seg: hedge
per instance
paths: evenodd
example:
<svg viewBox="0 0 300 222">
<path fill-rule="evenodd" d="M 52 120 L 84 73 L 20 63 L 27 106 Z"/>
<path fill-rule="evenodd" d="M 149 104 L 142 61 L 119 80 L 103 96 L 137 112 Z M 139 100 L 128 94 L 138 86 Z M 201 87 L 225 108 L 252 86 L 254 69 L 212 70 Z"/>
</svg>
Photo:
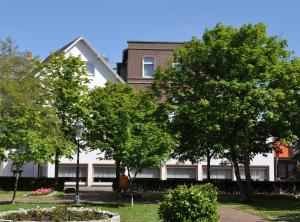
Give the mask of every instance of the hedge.
<svg viewBox="0 0 300 222">
<path fill-rule="evenodd" d="M 137 178 L 134 182 L 134 186 L 138 189 L 144 192 L 165 192 L 169 189 L 173 189 L 180 185 L 187 185 L 187 186 L 199 184 L 204 184 L 208 181 L 201 181 L 181 179 L 172 179 L 164 180 L 148 178 L 146 179 Z M 280 193 L 291 194 L 300 192 L 300 181 L 287 181 L 289 182 L 281 181 L 252 181 L 253 188 L 256 193 L 278 194 Z M 226 180 L 211 180 L 210 183 L 217 187 L 220 193 L 229 194 L 233 194 L 239 192 L 236 181 Z"/>
<path fill-rule="evenodd" d="M 18 191 L 30 191 L 35 190 L 42 187 L 45 188 L 50 188 L 54 189 L 55 187 L 55 179 L 53 178 L 42 178 L 24 177 L 20 177 L 18 183 Z M 14 177 L 0 177 L 0 190 L 7 191 L 12 191 L 14 187 L 15 179 Z M 65 179 L 63 178 L 59 178 L 58 182 L 57 191 L 63 191 Z"/>
</svg>

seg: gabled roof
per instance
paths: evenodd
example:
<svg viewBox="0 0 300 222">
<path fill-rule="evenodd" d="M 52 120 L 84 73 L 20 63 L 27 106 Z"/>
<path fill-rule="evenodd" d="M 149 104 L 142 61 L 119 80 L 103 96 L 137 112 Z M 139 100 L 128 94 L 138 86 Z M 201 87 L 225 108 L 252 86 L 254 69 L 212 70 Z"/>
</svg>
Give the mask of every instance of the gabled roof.
<svg viewBox="0 0 300 222">
<path fill-rule="evenodd" d="M 54 52 L 56 54 L 60 52 L 66 53 L 65 52 L 67 51 L 75 45 L 80 41 L 82 41 L 93 51 L 97 58 L 98 59 L 104 64 L 107 68 L 121 83 L 125 83 L 125 82 L 116 72 L 108 63 L 103 57 L 103 56 L 98 53 L 86 39 L 84 36 L 80 36 L 64 46 L 58 50 Z M 42 61 L 43 62 L 47 62 L 50 58 L 50 54 L 49 56 Z"/>
</svg>

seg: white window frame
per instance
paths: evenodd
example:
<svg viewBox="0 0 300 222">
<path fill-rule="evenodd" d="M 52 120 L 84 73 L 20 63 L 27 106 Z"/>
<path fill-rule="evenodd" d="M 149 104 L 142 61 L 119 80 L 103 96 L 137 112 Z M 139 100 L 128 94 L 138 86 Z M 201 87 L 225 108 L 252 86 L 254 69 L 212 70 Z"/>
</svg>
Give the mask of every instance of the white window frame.
<svg viewBox="0 0 300 222">
<path fill-rule="evenodd" d="M 95 63 L 88 61 L 84 62 L 86 63 L 86 67 L 87 75 L 90 77 L 94 77 L 95 75 Z M 88 72 L 88 64 L 92 64 L 93 66 L 93 73 L 92 74 Z"/>
<path fill-rule="evenodd" d="M 143 56 L 142 59 L 142 74 L 143 78 L 153 79 L 154 78 L 154 74 L 156 67 L 156 57 L 154 56 Z M 145 76 L 144 67 L 145 64 L 144 61 L 145 58 L 153 58 L 154 60 L 154 64 L 153 62 L 154 67 L 154 71 L 152 76 Z"/>
</svg>

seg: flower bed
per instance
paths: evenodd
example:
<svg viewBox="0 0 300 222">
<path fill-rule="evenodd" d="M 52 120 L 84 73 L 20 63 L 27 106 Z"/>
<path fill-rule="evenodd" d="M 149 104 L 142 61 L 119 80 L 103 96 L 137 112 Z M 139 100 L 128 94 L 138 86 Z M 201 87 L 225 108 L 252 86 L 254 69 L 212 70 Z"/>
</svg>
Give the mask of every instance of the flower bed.
<svg viewBox="0 0 300 222">
<path fill-rule="evenodd" d="M 37 189 L 27 194 L 27 196 L 46 196 L 54 192 L 54 190 L 50 188 L 41 188 Z"/>
<path fill-rule="evenodd" d="M 81 207 L 73 207 L 62 206 L 58 207 L 44 208 L 39 208 L 39 207 L 26 210 L 22 209 L 15 211 L 11 211 L 0 213 L 0 222 L 3 221 L 81 221 L 114 222 L 119 222 L 120 218 L 118 214 L 109 213 L 109 212 L 98 209 L 85 208 Z"/>
</svg>

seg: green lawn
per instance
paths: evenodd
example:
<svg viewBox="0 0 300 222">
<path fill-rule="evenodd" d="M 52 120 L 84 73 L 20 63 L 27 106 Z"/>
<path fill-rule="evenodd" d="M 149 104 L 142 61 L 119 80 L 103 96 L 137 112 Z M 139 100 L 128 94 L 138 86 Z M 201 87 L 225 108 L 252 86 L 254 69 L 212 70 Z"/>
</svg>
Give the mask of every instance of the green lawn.
<svg viewBox="0 0 300 222">
<path fill-rule="evenodd" d="M 103 210 L 107 210 L 111 212 L 119 213 L 121 217 L 121 221 L 124 222 L 158 222 L 157 214 L 158 204 L 136 204 L 133 208 L 129 205 L 125 205 L 121 204 L 117 205 L 113 204 L 96 204 L 98 205 L 92 204 L 84 204 L 81 206 L 88 207 L 92 207 L 99 208 Z M 21 204 L 19 203 L 15 205 L 5 204 L 1 204 L 0 207 L 0 211 L 15 210 L 20 208 L 25 209 L 32 208 L 37 206 L 44 207 L 57 206 L 62 204 Z"/>
<path fill-rule="evenodd" d="M 229 196 L 221 195 L 219 198 L 219 203 L 225 206 L 242 210 L 262 217 L 269 220 L 273 221 L 300 222 L 300 199 L 297 199 L 289 197 L 271 196 L 255 197 L 253 204 L 246 204 L 241 202 L 239 196 Z M 83 206 L 95 207 L 112 212 L 120 213 L 122 222 L 158 222 L 157 213 L 158 206 L 160 206 L 156 203 L 162 199 L 162 195 L 145 195 L 143 199 L 142 198 L 143 203 L 139 203 L 139 199 L 137 199 L 134 207 L 133 208 L 129 205 L 130 199 L 123 199 L 123 204 L 84 204 Z M 5 204 L 0 204 L 0 211 L 4 211 L 22 208 L 31 208 L 37 206 L 46 207 L 60 204 L 44 204 L 40 203 L 28 204 L 23 204 L 19 203 L 15 205 Z M 47 201 L 56 200 L 64 197 L 64 193 L 57 193 L 53 196 L 49 197 L 27 197 L 23 196 L 28 192 L 18 192 L 17 200 L 40 200 Z M 115 193 L 108 194 L 104 197 L 107 203 L 121 200 Z M 0 192 L 0 200 L 11 199 L 12 192 Z"/>
<path fill-rule="evenodd" d="M 255 197 L 253 203 L 249 204 L 242 203 L 238 197 L 230 196 L 220 196 L 219 203 L 227 207 L 230 207 L 248 212 L 249 213 L 257 215 L 269 220 L 273 221 L 300 222 L 300 199 L 296 199 L 291 197 L 277 196 L 261 196 Z"/>
</svg>

